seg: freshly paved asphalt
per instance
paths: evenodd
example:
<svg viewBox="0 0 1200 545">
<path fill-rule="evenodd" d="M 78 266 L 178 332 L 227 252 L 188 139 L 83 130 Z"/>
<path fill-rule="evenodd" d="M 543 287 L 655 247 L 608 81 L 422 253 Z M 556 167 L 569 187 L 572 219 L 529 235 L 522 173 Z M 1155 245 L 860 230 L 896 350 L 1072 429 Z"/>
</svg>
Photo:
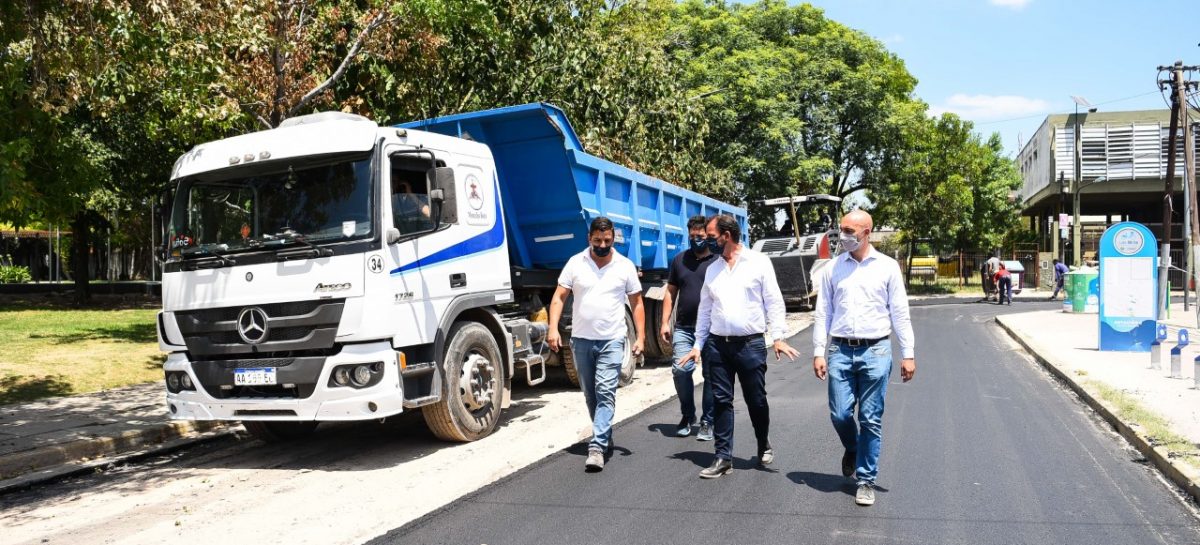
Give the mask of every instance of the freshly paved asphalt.
<svg viewBox="0 0 1200 545">
<path fill-rule="evenodd" d="M 1200 523 L 1194 514 L 1128 446 L 1052 380 L 999 331 L 991 319 L 996 313 L 1055 307 L 1048 303 L 1021 303 L 1009 308 L 975 303 L 912 308 L 918 347 L 918 369 L 914 382 L 902 384 L 896 369 L 888 393 L 877 505 L 867 508 L 853 505 L 853 483 L 839 475 L 841 448 L 829 421 L 824 384 L 811 376 L 811 333 L 807 331 L 790 340 L 805 356 L 794 363 L 773 364 L 767 375 L 776 461 L 769 469 L 755 469 L 753 433 L 739 395 L 735 441 L 735 472 L 714 482 L 697 478 L 697 472 L 712 460 L 712 443 L 667 436 L 680 417 L 674 400 L 649 411 L 615 429 L 616 454 L 602 473 L 584 473 L 584 446 L 578 445 L 380 538 L 376 543 L 535 544 L 715 543 L 1082 544 L 1200 543 Z"/>
</svg>

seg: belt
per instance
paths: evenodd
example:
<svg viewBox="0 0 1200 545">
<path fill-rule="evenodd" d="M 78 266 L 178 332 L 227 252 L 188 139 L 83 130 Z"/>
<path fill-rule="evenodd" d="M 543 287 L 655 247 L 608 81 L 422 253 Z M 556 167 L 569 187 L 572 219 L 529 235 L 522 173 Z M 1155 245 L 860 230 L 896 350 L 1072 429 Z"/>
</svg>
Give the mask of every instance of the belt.
<svg viewBox="0 0 1200 545">
<path fill-rule="evenodd" d="M 754 334 L 737 336 L 732 336 L 716 335 L 710 334 L 709 338 L 720 340 L 727 343 L 748 342 L 757 339 L 761 339 L 764 334 L 759 332 L 758 334 Z"/>
<path fill-rule="evenodd" d="M 851 347 L 855 347 L 871 345 L 881 341 L 889 339 L 890 335 L 886 335 L 882 337 L 874 339 L 855 339 L 839 337 L 831 337 L 831 340 L 836 343 Z"/>
</svg>

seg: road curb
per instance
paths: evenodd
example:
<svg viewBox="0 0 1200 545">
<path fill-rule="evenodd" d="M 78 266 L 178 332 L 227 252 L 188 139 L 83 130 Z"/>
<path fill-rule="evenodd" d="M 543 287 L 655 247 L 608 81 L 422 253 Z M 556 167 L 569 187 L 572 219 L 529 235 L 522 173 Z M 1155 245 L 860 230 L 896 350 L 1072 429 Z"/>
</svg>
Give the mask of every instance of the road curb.
<svg viewBox="0 0 1200 545">
<path fill-rule="evenodd" d="M 1128 423 L 1122 420 L 1111 406 L 1094 395 L 1088 389 L 1043 356 L 1022 336 L 1003 320 L 1004 316 L 996 316 L 995 321 L 1000 327 L 1043 367 L 1069 388 L 1102 418 L 1116 429 L 1118 433 L 1128 441 L 1170 481 L 1183 490 L 1196 501 L 1200 501 L 1200 476 L 1191 468 L 1173 463 L 1167 451 L 1154 446 Z"/>
<path fill-rule="evenodd" d="M 133 457 L 152 454 L 211 439 L 232 433 L 237 428 L 218 421 L 170 421 L 161 424 L 126 430 L 118 434 L 92 437 L 44 446 L 0 457 L 0 492 L 26 487 L 44 481 L 96 468 Z"/>
</svg>

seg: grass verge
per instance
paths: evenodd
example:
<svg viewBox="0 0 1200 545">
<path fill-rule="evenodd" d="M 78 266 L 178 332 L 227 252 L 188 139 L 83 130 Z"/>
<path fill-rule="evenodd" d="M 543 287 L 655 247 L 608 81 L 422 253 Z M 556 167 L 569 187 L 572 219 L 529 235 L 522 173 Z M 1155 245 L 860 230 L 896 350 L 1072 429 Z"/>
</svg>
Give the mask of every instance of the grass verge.
<svg viewBox="0 0 1200 545">
<path fill-rule="evenodd" d="M 1195 468 L 1200 461 L 1200 447 L 1170 430 L 1169 423 L 1161 416 L 1141 406 L 1136 399 L 1115 388 L 1093 380 L 1087 380 L 1082 383 L 1112 407 L 1118 417 L 1132 426 L 1136 426 L 1150 444 L 1166 450 L 1169 458 L 1182 460 Z"/>
<path fill-rule="evenodd" d="M 49 397 L 91 392 L 161 379 L 164 356 L 159 352 L 156 337 L 156 310 L 143 304 L 100 303 L 97 308 L 79 309 L 65 307 L 49 301 L 29 300 L 9 300 L 0 303 L 0 405 Z"/>
</svg>

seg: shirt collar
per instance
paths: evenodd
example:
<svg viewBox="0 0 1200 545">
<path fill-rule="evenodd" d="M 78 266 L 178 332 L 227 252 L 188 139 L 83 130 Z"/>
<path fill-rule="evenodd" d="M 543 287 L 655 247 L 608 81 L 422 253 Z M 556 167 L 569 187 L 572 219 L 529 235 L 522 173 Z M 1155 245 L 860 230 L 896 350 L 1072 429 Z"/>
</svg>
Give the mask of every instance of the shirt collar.
<svg viewBox="0 0 1200 545">
<path fill-rule="evenodd" d="M 861 262 L 855 261 L 853 257 L 851 252 L 844 252 L 842 255 L 844 256 L 844 260 L 849 262 L 856 263 L 865 263 L 869 261 L 873 260 L 877 258 L 877 251 L 872 244 L 868 249 L 867 254 Z"/>
</svg>

